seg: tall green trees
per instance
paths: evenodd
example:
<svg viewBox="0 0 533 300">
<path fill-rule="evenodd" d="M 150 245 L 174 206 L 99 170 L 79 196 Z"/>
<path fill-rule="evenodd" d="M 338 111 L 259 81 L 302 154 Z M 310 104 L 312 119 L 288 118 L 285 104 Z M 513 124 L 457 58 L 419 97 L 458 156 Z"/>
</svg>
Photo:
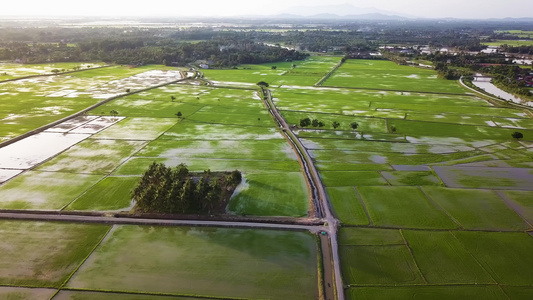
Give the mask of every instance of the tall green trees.
<svg viewBox="0 0 533 300">
<path fill-rule="evenodd" d="M 163 164 L 159 164 L 154 162 L 145 173 L 141 179 L 138 185 L 132 192 L 133 199 L 136 200 L 136 209 L 141 212 L 172 213 L 176 214 L 197 213 L 212 213 L 214 208 L 218 206 L 225 199 L 231 195 L 231 193 L 242 180 L 242 176 L 240 172 L 236 170 L 230 173 L 219 173 L 213 174 L 208 170 L 201 174 L 196 174 L 190 173 L 186 166 L 182 164 L 174 168 L 167 167 Z"/>
</svg>

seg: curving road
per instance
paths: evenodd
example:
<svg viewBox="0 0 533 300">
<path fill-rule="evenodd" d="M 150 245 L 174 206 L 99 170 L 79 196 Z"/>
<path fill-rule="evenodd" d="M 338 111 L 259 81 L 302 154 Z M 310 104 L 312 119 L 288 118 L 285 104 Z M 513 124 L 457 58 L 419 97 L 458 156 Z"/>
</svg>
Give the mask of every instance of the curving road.
<svg viewBox="0 0 533 300">
<path fill-rule="evenodd" d="M 313 201 L 318 217 L 323 218 L 326 223 L 328 240 L 321 235 L 321 241 L 323 252 L 323 258 L 325 271 L 325 275 L 331 274 L 328 276 L 324 276 L 325 286 L 325 294 L 326 300 L 334 300 L 332 299 L 344 300 L 344 291 L 340 269 L 340 263 L 337 237 L 337 233 L 339 221 L 332 214 L 330 208 L 328 198 L 317 171 L 308 152 L 296 135 L 293 132 L 272 101 L 272 95 L 271 91 L 267 89 L 263 89 L 264 94 L 263 101 L 282 129 L 283 132 L 293 145 L 297 151 L 303 168 L 312 192 Z M 327 261 L 331 263 L 328 267 Z"/>
</svg>

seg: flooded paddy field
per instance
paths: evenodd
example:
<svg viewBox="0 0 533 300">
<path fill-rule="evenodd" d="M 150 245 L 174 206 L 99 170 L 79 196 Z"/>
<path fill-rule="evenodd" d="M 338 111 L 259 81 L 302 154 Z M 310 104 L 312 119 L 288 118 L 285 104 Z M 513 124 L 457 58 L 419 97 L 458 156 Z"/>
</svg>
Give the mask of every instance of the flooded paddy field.
<svg viewBox="0 0 533 300">
<path fill-rule="evenodd" d="M 56 70 L 60 72 L 79 70 L 101 67 L 107 65 L 102 62 L 96 62 L 94 63 L 63 63 L 41 64 L 27 64 L 5 63 L 0 63 L 0 81 L 30 76 L 43 75 L 50 74 L 54 74 L 53 70 Z"/>
<path fill-rule="evenodd" d="M 304 60 L 289 62 L 282 62 L 257 65 L 245 65 L 239 66 L 237 70 L 203 70 L 207 79 L 215 81 L 221 85 L 234 85 L 240 83 L 244 83 L 255 84 L 260 81 L 264 81 L 268 83 L 273 87 L 304 86 L 310 87 L 315 84 L 339 63 L 341 57 L 312 56 Z"/>
<path fill-rule="evenodd" d="M 285 140 L 254 90 L 217 88 L 176 84 L 116 99 L 94 110 L 87 115 L 67 121 L 29 138 L 30 142 L 42 136 L 49 136 L 67 140 L 78 138 L 67 145 L 53 142 L 55 152 L 33 151 L 22 141 L 1 149 L 6 152 L 12 147 L 21 147 L 30 153 L 28 157 L 23 156 L 16 159 L 3 156 L 6 161 L 0 168 L 5 170 L 2 174 L 3 182 L 18 174 L 10 169 L 34 169 L 0 186 L 0 207 L 15 209 L 130 211 L 132 201 L 130 193 L 139 178 L 150 164 L 157 161 L 173 167 L 185 162 L 193 172 L 201 172 L 207 169 L 214 171 L 241 170 L 247 182 L 231 200 L 227 211 L 236 214 L 278 216 L 305 216 L 308 212 L 308 192 L 295 152 Z M 119 116 L 98 117 L 99 113 L 112 110 L 118 111 Z M 70 186 L 60 193 L 62 184 Z M 46 145 L 50 140 L 42 139 Z M 18 155 L 22 152 L 13 150 Z"/>
<path fill-rule="evenodd" d="M 518 295 L 528 291 L 522 286 L 532 286 L 530 270 L 533 264 L 527 251 L 533 247 L 533 241 L 527 232 L 533 229 L 531 220 L 532 210 L 533 157 L 529 151 L 533 133 L 531 113 L 520 109 L 497 107 L 460 89 L 456 82 L 437 79 L 435 71 L 399 66 L 383 61 L 348 60 L 323 85 L 337 88 L 319 87 L 312 90 L 276 88 L 272 90 L 275 103 L 289 123 L 299 125 L 300 120 L 307 117 L 323 122 L 323 127 L 298 128 L 296 132 L 312 156 L 327 189 L 335 214 L 343 224 L 340 234 L 340 256 L 347 299 L 386 299 L 397 296 L 411 298 L 421 294 L 434 298 L 466 298 L 470 295 L 486 295 L 486 299 L 505 299 L 506 294 Z M 497 250 L 492 250 L 489 241 L 494 241 L 496 248 L 507 243 L 514 258 L 500 260 Z M 525 136 L 520 140 L 513 139 L 511 134 L 518 131 Z M 510 284 L 505 294 L 496 284 Z M 343 89 L 342 86 L 361 89 Z M 350 125 L 357 122 L 356 130 Z"/>
<path fill-rule="evenodd" d="M 125 112 L 126 117 L 130 114 L 136 117 L 128 118 L 121 124 L 95 135 L 95 139 L 147 140 L 148 144 L 122 164 L 111 176 L 141 176 L 146 168 L 154 161 L 161 162 L 173 167 L 184 162 L 191 171 L 223 171 L 240 170 L 248 183 L 231 199 L 228 211 L 235 214 L 281 216 L 306 216 L 308 209 L 308 192 L 294 151 L 283 138 L 276 124 L 263 106 L 255 91 L 229 88 L 215 88 L 181 85 L 170 85 L 165 87 L 136 95 L 121 98 L 106 104 L 107 108 Z M 145 109 L 141 104 L 137 109 L 132 103 L 146 103 L 147 113 L 154 118 L 137 117 Z M 156 131 L 151 135 L 145 135 L 145 130 L 155 130 L 158 126 L 164 126 L 161 131 Z M 172 107 L 173 119 L 167 118 L 168 111 L 161 107 Z M 135 122 L 134 126 L 129 126 L 127 120 Z M 177 112 L 181 112 L 181 117 L 177 117 Z M 270 175 L 277 172 L 277 176 Z"/>
<path fill-rule="evenodd" d="M 181 74 L 176 70 L 170 70 L 166 67 L 156 66 L 146 66 L 134 68 L 118 66 L 114 66 L 106 68 L 89 70 L 68 74 L 36 77 L 8 82 L 0 83 L 0 140 L 8 140 L 14 137 L 71 115 L 105 99 L 125 94 L 129 91 L 133 91 L 176 80 L 181 78 Z"/>
<path fill-rule="evenodd" d="M 384 60 L 347 60 L 323 85 L 327 86 L 376 89 L 421 92 L 436 92 L 465 94 L 465 92 L 456 81 L 449 81 L 437 78 L 437 73 L 432 70 L 398 65 L 393 62 Z"/>
<path fill-rule="evenodd" d="M 531 114 L 523 110 L 498 107 L 465 92 L 456 83 L 436 79 L 436 72 L 392 65 L 387 62 L 348 61 L 324 84 L 377 90 L 322 87 L 311 87 L 338 63 L 339 58 L 318 58 L 287 64 L 249 66 L 235 70 L 207 70 L 205 75 L 225 87 L 177 83 L 112 100 L 83 116 L 60 124 L 34 137 L 54 136 L 62 146 L 43 156 L 33 153 L 24 159 L 9 159 L 0 169 L 0 208 L 79 212 L 132 210 L 131 190 L 150 164 L 157 161 L 174 167 L 183 162 L 194 172 L 241 170 L 244 179 L 230 201 L 226 211 L 235 215 L 307 217 L 309 206 L 309 193 L 297 157 L 258 96 L 255 83 L 262 80 L 271 83 L 274 101 L 289 124 L 299 125 L 301 118 L 319 119 L 324 126 L 295 128 L 295 132 L 310 153 L 325 186 L 335 214 L 341 222 L 339 241 L 342 277 L 347 299 L 388 299 L 392 297 L 467 298 L 505 299 L 529 294 L 532 288 L 533 210 L 531 183 L 533 179 L 533 131 Z M 22 226 L 4 225 L 6 254 L 29 239 L 36 244 L 44 231 L 76 251 L 42 247 L 51 253 L 33 281 L 10 272 L 18 262 L 4 264 L 5 276 L 0 276 L 7 286 L 44 288 L 20 293 L 46 293 L 57 290 L 57 281 L 70 277 L 56 299 L 124 299 L 133 294 L 138 300 L 150 293 L 150 299 L 199 297 L 264 299 L 315 299 L 317 295 L 317 246 L 315 237 L 308 233 L 284 231 L 173 227 L 77 225 L 71 232 L 64 233 L 69 224 L 53 224 L 36 229 L 40 222 L 21 222 Z M 12 116 L 10 110 L 21 109 L 8 100 L 0 114 L 3 128 L 21 132 L 51 117 L 42 112 L 63 113 L 64 107 L 77 111 L 77 101 L 121 94 L 125 88 L 138 89 L 142 80 L 153 84 L 174 78 L 171 72 L 155 71 L 137 77 L 144 70 L 111 68 L 107 74 L 95 69 L 74 74 L 60 82 L 34 83 L 46 86 L 45 91 L 7 90 L 5 97 L 20 97 L 12 93 L 37 94 L 48 103 L 36 108 L 44 115 L 31 117 L 31 109 Z M 77 88 L 76 83 L 91 79 L 102 81 L 85 89 Z M 40 274 L 59 265 L 63 271 L 43 279 Z M 30 258 L 21 270 L 37 268 L 30 253 L 18 254 Z M 517 130 L 525 136 L 518 141 L 510 136 Z M 67 144 L 59 141 L 72 137 L 84 138 Z M 25 154 L 25 150 L 10 149 L 10 153 Z M 79 236 L 91 236 L 80 243 Z M 32 237 L 23 239 L 26 230 Z M 94 249 L 91 255 L 81 250 Z"/>
<path fill-rule="evenodd" d="M 162 293 L 176 296 L 219 297 L 255 299 L 314 299 L 317 294 L 316 284 L 317 280 L 317 245 L 315 239 L 311 234 L 298 232 L 259 230 L 202 228 L 175 228 L 132 226 L 115 226 L 103 242 L 67 283 L 67 288 L 124 292 Z"/>
<path fill-rule="evenodd" d="M 313 234 L 302 232 L 264 230 L 118 225 L 103 225 L 24 221 L 1 221 L 0 236 L 2 240 L 0 259 L 0 296 L 9 299 L 48 299 L 58 292 L 57 299 L 170 299 L 186 299 L 208 297 L 250 299 L 312 299 L 318 296 L 317 282 L 318 278 L 317 243 Z M 157 297 L 150 294 L 162 295 Z"/>
</svg>

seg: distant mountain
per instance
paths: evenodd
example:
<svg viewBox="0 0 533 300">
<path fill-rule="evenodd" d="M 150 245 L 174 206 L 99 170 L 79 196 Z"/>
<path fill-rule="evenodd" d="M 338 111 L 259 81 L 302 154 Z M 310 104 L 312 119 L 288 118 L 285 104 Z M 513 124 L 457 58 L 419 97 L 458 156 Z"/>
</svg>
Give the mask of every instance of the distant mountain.
<svg viewBox="0 0 533 300">
<path fill-rule="evenodd" d="M 381 10 L 372 7 L 362 8 L 354 6 L 350 4 L 341 4 L 337 5 L 309 6 L 294 6 L 279 13 L 282 14 L 286 14 L 297 15 L 305 17 L 312 17 L 329 15 L 329 18 L 343 18 L 348 17 L 352 18 L 356 17 L 364 17 L 368 19 L 382 18 L 385 16 L 390 16 L 408 18 L 413 18 L 413 16 L 406 15 L 394 12 Z"/>
</svg>

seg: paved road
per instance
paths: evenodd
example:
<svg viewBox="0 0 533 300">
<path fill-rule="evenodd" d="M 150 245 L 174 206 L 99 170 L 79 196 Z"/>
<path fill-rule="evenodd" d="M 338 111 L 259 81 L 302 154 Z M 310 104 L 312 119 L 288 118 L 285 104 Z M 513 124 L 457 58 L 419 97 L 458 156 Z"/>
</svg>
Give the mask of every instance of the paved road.
<svg viewBox="0 0 533 300">
<path fill-rule="evenodd" d="M 136 225 L 180 226 L 198 226 L 221 227 L 244 228 L 272 229 L 295 230 L 303 230 L 315 233 L 326 230 L 325 226 L 270 223 L 238 222 L 224 221 L 210 221 L 188 220 L 147 219 L 139 218 L 120 218 L 114 217 L 81 215 L 59 214 L 54 212 L 34 214 L 21 212 L 13 213 L 0 213 L 0 219 L 21 220 L 44 221 L 71 222 L 88 223 Z"/>
<path fill-rule="evenodd" d="M 317 171 L 308 152 L 296 135 L 293 132 L 272 101 L 272 95 L 270 90 L 264 89 L 266 97 L 262 97 L 267 107 L 287 136 L 295 146 L 301 158 L 302 164 L 313 193 L 313 198 L 318 216 L 324 218 L 327 224 L 327 231 L 329 239 L 321 238 L 321 242 L 323 251 L 323 261 L 325 270 L 325 274 L 331 274 L 328 276 L 324 276 L 326 297 L 327 300 L 332 299 L 344 300 L 344 291 L 340 269 L 340 265 L 337 236 L 337 231 L 339 222 L 333 215 L 330 210 L 328 198 Z M 328 289 L 328 286 L 335 286 L 336 292 L 336 299 L 333 289 Z M 327 271 L 332 268 L 333 272 Z"/>
</svg>

